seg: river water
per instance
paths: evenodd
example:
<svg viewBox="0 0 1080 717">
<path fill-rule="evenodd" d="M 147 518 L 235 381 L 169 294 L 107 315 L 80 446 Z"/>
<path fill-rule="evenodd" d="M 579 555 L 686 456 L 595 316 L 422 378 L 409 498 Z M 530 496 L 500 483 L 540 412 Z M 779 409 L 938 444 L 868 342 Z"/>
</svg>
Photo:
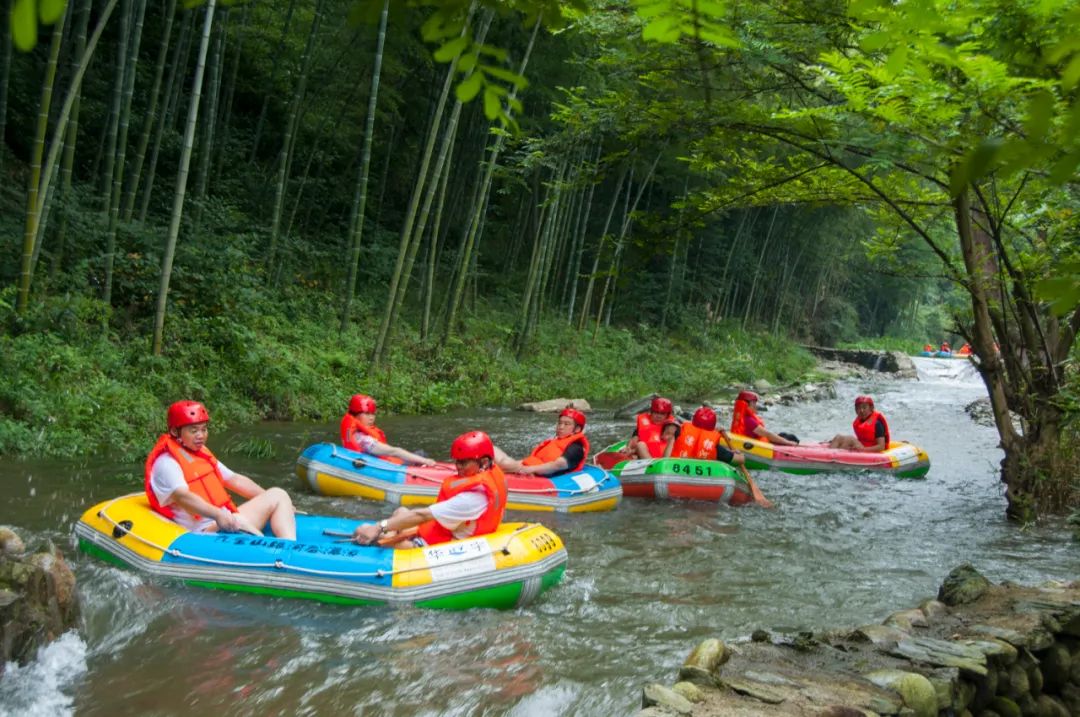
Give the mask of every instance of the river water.
<svg viewBox="0 0 1080 717">
<path fill-rule="evenodd" d="M 521 610 L 450 613 L 412 609 L 356 608 L 203 590 L 148 579 L 75 553 L 70 529 L 84 508 L 109 496 L 141 489 L 141 466 L 57 461 L 9 462 L 0 468 L 0 523 L 17 525 L 31 544 L 50 537 L 72 556 L 84 608 L 82 629 L 51 645 L 27 668 L 10 667 L 0 682 L 0 714 L 157 715 L 374 714 L 385 715 L 618 715 L 634 711 L 645 682 L 669 682 L 692 647 L 705 636 L 735 640 L 760 627 L 776 631 L 810 630 L 880 621 L 889 613 L 933 595 L 949 569 L 968 560 L 991 579 L 1035 583 L 1048 579 L 1075 579 L 1080 571 L 1080 555 L 1059 520 L 1022 530 L 1004 521 L 1005 503 L 996 470 L 1000 455 L 994 430 L 971 423 L 962 406 L 986 393 L 970 366 L 959 360 L 916 359 L 921 380 L 841 381 L 836 400 L 771 408 L 765 416 L 772 430 L 791 430 L 806 440 L 850 432 L 854 395 L 870 392 L 888 419 L 894 437 L 918 443 L 931 454 L 932 472 L 922 482 L 868 475 L 794 476 L 763 471 L 756 480 L 778 509 L 625 500 L 615 512 L 577 515 L 516 514 L 511 519 L 539 519 L 561 535 L 571 556 L 565 580 Z M 373 518 L 388 514 L 386 506 L 311 495 L 299 487 L 292 470 L 297 453 L 310 442 L 334 439 L 336 425 L 263 424 L 211 436 L 211 445 L 227 464 L 267 485 L 287 487 L 303 510 Z M 486 428 L 510 454 L 522 454 L 552 431 L 553 417 L 491 408 L 449 416 L 387 417 L 380 423 L 397 445 L 443 458 L 453 437 L 470 428 Z M 630 424 L 597 410 L 588 420 L 594 450 L 629 433 Z M 255 460 L 229 450 L 255 438 L 273 441 L 275 457 Z"/>
</svg>

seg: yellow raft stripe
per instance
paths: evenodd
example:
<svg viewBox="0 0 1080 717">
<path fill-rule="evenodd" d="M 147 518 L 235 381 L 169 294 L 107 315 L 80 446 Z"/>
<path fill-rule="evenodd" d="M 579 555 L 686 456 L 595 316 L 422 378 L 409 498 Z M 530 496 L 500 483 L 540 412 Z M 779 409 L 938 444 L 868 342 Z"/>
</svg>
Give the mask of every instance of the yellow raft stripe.
<svg viewBox="0 0 1080 717">
<path fill-rule="evenodd" d="M 562 541 L 556 534 L 540 524 L 503 523 L 495 533 L 481 536 L 490 546 L 496 571 L 511 568 L 542 559 L 564 548 Z M 425 586 L 434 580 L 426 558 L 426 548 L 398 549 L 394 555 L 392 584 L 394 588 Z M 512 535 L 524 526 L 529 527 L 516 535 Z"/>
<path fill-rule="evenodd" d="M 147 542 L 135 538 L 129 533 L 120 538 L 118 542 L 125 547 L 147 559 L 160 562 L 163 556 L 163 551 L 146 544 L 148 542 L 167 548 L 180 536 L 189 531 L 151 510 L 145 494 L 134 494 L 93 506 L 83 514 L 81 521 L 104 535 L 112 535 L 114 525 L 99 517 L 98 513 L 104 509 L 109 517 L 117 523 L 130 520 L 132 525 L 131 529 Z"/>
<path fill-rule="evenodd" d="M 314 483 L 318 493 L 330 496 L 354 496 L 379 501 L 386 500 L 386 491 L 351 481 L 342 479 L 320 471 L 316 471 Z"/>
<path fill-rule="evenodd" d="M 618 505 L 620 496 L 616 496 L 604 500 L 596 501 L 581 505 L 571 506 L 567 509 L 569 513 L 596 512 L 611 510 Z"/>
</svg>

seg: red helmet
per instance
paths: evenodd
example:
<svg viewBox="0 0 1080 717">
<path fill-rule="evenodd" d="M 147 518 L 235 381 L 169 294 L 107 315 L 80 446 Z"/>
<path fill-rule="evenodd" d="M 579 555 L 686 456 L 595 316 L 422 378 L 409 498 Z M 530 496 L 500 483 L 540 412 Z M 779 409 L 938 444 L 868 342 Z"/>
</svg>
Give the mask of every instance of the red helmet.
<svg viewBox="0 0 1080 717">
<path fill-rule="evenodd" d="M 654 397 L 651 402 L 650 411 L 655 413 L 670 414 L 672 411 L 672 403 L 669 399 L 661 397 Z"/>
<path fill-rule="evenodd" d="M 750 402 L 758 401 L 760 398 L 758 394 L 752 391 L 748 390 L 743 390 L 737 395 L 737 400 L 741 400 L 745 401 Z"/>
<path fill-rule="evenodd" d="M 855 398 L 855 406 L 857 407 L 862 404 L 866 404 L 873 408 L 874 408 L 874 402 L 872 397 L 865 395 L 861 395 Z"/>
<path fill-rule="evenodd" d="M 461 460 L 478 459 L 482 457 L 494 458 L 494 448 L 490 437 L 482 431 L 473 431 L 461 435 L 454 440 L 451 446 L 451 458 L 456 461 Z"/>
<path fill-rule="evenodd" d="M 696 410 L 692 418 L 692 424 L 696 427 L 710 431 L 715 429 L 717 418 L 715 412 L 710 408 L 705 405 Z"/>
<path fill-rule="evenodd" d="M 167 424 L 169 429 L 177 429 L 189 425 L 206 422 L 210 420 L 209 414 L 204 405 L 196 401 L 188 400 L 183 400 L 173 403 L 169 408 L 167 414 Z"/>
<path fill-rule="evenodd" d="M 579 428 L 584 429 L 586 422 L 586 416 L 581 412 L 572 407 L 568 407 L 559 414 L 560 417 L 566 416 L 571 418 Z"/>
<path fill-rule="evenodd" d="M 351 397 L 349 405 L 349 413 L 376 413 L 377 407 L 376 401 L 372 397 L 361 394 L 356 394 Z"/>
</svg>

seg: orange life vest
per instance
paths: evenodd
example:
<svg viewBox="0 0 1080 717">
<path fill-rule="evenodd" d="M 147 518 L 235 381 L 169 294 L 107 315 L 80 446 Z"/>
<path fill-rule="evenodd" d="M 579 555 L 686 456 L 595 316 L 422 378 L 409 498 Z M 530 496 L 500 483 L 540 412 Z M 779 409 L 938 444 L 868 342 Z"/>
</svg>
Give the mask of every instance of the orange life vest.
<svg viewBox="0 0 1080 717">
<path fill-rule="evenodd" d="M 717 447 L 721 439 L 720 432 L 715 430 L 707 430 L 686 422 L 681 425 L 679 437 L 675 441 L 672 453 L 673 457 L 713 460 L 717 459 Z"/>
<path fill-rule="evenodd" d="M 746 427 L 746 416 L 754 417 L 762 428 L 764 423 L 756 413 L 745 400 L 737 399 L 734 404 L 731 427 L 730 432 L 767 442 L 769 438 L 759 436 L 753 433 Z"/>
<path fill-rule="evenodd" d="M 853 421 L 853 428 L 856 436 L 860 443 L 865 446 L 874 446 L 877 442 L 877 438 L 875 434 L 877 419 L 881 419 L 885 429 L 885 447 L 888 448 L 890 441 L 890 434 L 887 422 L 880 412 L 874 411 L 870 415 L 865 421 L 860 421 L 858 417 Z"/>
<path fill-rule="evenodd" d="M 663 424 L 654 423 L 651 418 L 649 412 L 644 412 L 637 415 L 636 419 L 637 425 L 637 434 L 638 440 L 645 443 L 649 450 L 650 454 L 655 457 L 662 456 L 666 447 L 666 442 L 661 437 L 663 429 Z"/>
<path fill-rule="evenodd" d="M 529 456 L 522 460 L 523 465 L 538 465 L 551 462 L 561 457 L 565 451 L 573 442 L 581 441 L 584 455 L 581 461 L 575 465 L 569 466 L 562 472 L 575 472 L 582 469 L 588 456 L 590 448 L 589 443 L 583 432 L 578 432 L 563 438 L 550 438 L 537 445 Z"/>
<path fill-rule="evenodd" d="M 447 500 L 461 493 L 481 486 L 485 491 L 488 503 L 486 510 L 475 522 L 475 528 L 471 536 L 478 536 L 494 532 L 501 522 L 507 501 L 507 488 L 505 476 L 497 465 L 493 465 L 489 470 L 480 472 L 472 476 L 448 478 L 444 481 L 437 496 L 436 502 Z M 456 539 L 453 533 L 436 520 L 430 520 L 418 526 L 418 535 L 429 545 L 448 542 Z"/>
<path fill-rule="evenodd" d="M 360 419 L 347 412 L 342 418 L 340 426 L 342 445 L 351 450 L 362 452 L 361 446 L 354 438 L 354 432 L 362 433 L 382 443 L 386 444 L 386 437 L 384 432 L 376 426 L 369 427 L 363 424 Z M 377 456 L 381 459 L 392 463 L 403 464 L 403 460 L 393 456 Z"/>
<path fill-rule="evenodd" d="M 152 488 L 151 476 L 153 466 L 158 457 L 167 452 L 179 464 L 189 490 L 215 507 L 225 507 L 231 512 L 237 512 L 237 508 L 231 499 L 227 490 L 216 459 L 208 449 L 204 448 L 198 452 L 190 452 L 169 434 L 163 434 L 149 453 L 145 465 L 145 491 L 152 509 L 170 519 L 174 519 L 175 513 L 172 508 L 160 504 Z M 200 516 L 194 515 L 195 520 L 199 520 Z"/>
<path fill-rule="evenodd" d="M 928 352 L 932 352 L 935 350 L 933 346 L 928 344 L 923 346 L 923 351 Z"/>
</svg>

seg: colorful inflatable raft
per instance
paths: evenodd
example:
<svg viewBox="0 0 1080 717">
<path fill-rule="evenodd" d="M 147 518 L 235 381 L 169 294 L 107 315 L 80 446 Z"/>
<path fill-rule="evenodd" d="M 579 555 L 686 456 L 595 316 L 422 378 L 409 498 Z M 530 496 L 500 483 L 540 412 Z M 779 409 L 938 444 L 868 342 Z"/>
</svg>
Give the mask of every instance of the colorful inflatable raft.
<svg viewBox="0 0 1080 717">
<path fill-rule="evenodd" d="M 568 558 L 561 539 L 542 525 L 530 523 L 505 523 L 493 534 L 428 547 L 404 550 L 356 545 L 344 537 L 365 521 L 313 515 L 297 515 L 297 541 L 235 533 L 194 534 L 151 510 L 143 492 L 100 503 L 86 511 L 74 528 L 82 551 L 109 562 L 196 586 L 353 605 L 385 604 L 461 610 L 474 607 L 512 608 L 527 604 L 561 579 Z"/>
<path fill-rule="evenodd" d="M 930 467 L 930 460 L 926 452 L 909 443 L 892 441 L 886 451 L 870 453 L 833 449 L 822 443 L 804 444 L 797 446 L 780 446 L 737 434 L 728 434 L 732 447 L 744 453 L 747 468 L 768 468 L 796 474 L 813 474 L 825 472 L 865 471 L 891 473 L 900 478 L 924 478 Z"/>
<path fill-rule="evenodd" d="M 443 481 L 457 474 L 453 464 L 439 464 L 433 467 L 407 466 L 384 460 L 369 454 L 355 452 L 334 444 L 322 443 L 307 447 L 298 459 L 296 471 L 299 478 L 317 493 L 332 496 L 353 496 L 407 506 L 428 505 L 434 502 Z M 623 494 L 619 481 L 614 476 L 595 466 L 587 465 L 581 471 L 554 476 L 507 474 L 508 492 L 508 509 L 517 510 L 577 513 L 612 510 L 617 506 Z"/>
<path fill-rule="evenodd" d="M 753 502 L 750 489 L 744 478 L 730 465 L 717 461 L 676 458 L 661 458 L 628 460 L 618 451 L 626 445 L 624 441 L 609 447 L 595 458 L 596 463 L 618 477 L 625 496 L 661 499 L 693 499 L 720 502 L 735 506 Z"/>
</svg>

